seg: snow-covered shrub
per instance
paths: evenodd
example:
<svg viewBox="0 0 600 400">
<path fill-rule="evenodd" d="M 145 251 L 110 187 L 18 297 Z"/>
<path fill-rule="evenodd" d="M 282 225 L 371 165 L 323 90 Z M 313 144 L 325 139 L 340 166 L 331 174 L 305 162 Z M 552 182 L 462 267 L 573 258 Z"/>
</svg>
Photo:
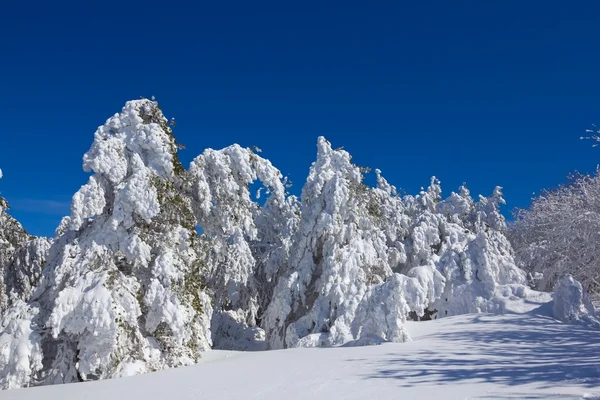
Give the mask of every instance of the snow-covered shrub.
<svg viewBox="0 0 600 400">
<path fill-rule="evenodd" d="M 600 315 L 596 312 L 589 296 L 581 284 L 570 275 L 565 275 L 558 279 L 553 294 L 553 316 L 557 319 L 567 323 L 582 323 L 600 327 Z"/>
<path fill-rule="evenodd" d="M 410 271 L 409 276 L 396 273 L 387 279 L 384 283 L 370 287 L 359 306 L 351 326 L 353 335 L 359 344 L 376 343 L 380 341 L 403 342 L 411 339 L 404 325 L 412 311 L 419 316 L 423 316 L 431 298 L 436 298 L 440 295 L 443 288 L 444 280 L 434 266 L 430 266 L 418 267 Z"/>
<path fill-rule="evenodd" d="M 28 305 L 20 299 L 14 299 L 10 308 L 3 313 L 0 322 L 0 389 L 9 389 L 30 386 L 33 376 L 42 369 L 41 337 L 33 321 L 37 313 L 37 309 Z"/>
</svg>

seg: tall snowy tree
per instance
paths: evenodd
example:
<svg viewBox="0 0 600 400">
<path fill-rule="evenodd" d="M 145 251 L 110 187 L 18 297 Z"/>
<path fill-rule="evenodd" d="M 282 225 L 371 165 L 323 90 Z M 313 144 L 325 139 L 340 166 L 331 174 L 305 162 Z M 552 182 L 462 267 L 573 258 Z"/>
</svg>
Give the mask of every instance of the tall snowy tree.
<svg viewBox="0 0 600 400">
<path fill-rule="evenodd" d="M 302 191 L 301 216 L 298 232 L 294 239 L 288 273 L 279 282 L 266 315 L 267 335 L 271 349 L 297 345 L 300 339 L 311 334 L 322 334 L 327 345 L 342 343 L 353 338 L 351 327 L 358 305 L 366 293 L 369 285 L 381 283 L 393 273 L 388 263 L 386 238 L 382 230 L 375 226 L 372 211 L 379 207 L 369 207 L 368 187 L 362 183 L 363 178 L 360 168 L 352 163 L 349 154 L 343 150 L 333 150 L 329 142 L 321 137 L 318 141 L 317 160 L 313 163 L 306 183 Z"/>
<path fill-rule="evenodd" d="M 175 139 L 167 122 L 156 102 L 144 99 L 127 103 L 120 114 L 116 114 L 97 130 L 93 145 L 84 157 L 84 170 L 95 172 L 73 198 L 69 230 L 61 235 L 52 246 L 42 280 L 33 297 L 31 305 L 40 311 L 30 320 L 40 331 L 44 367 L 30 378 L 30 383 L 56 383 L 105 378 L 194 363 L 202 351 L 210 347 L 209 329 L 211 305 L 202 280 L 202 267 L 191 244 L 195 236 L 195 220 L 190 203 L 180 192 L 188 177 L 177 159 Z"/>
</svg>

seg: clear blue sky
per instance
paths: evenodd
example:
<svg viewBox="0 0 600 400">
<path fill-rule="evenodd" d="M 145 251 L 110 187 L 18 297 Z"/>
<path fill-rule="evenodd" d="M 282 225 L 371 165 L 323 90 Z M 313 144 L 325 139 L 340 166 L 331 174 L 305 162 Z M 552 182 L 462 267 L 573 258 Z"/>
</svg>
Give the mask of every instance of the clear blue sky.
<svg viewBox="0 0 600 400">
<path fill-rule="evenodd" d="M 181 155 L 186 164 L 206 147 L 220 148 L 230 144 L 259 145 L 267 158 L 292 179 L 298 194 L 316 153 L 316 138 L 321 135 L 350 152 L 358 164 L 381 169 L 390 182 L 412 194 L 428 184 L 431 174 L 440 177 L 446 195 L 465 181 L 473 193 L 490 194 L 495 185 L 504 185 L 508 208 L 527 206 L 533 192 L 560 184 L 570 171 L 593 172 L 600 159 L 600 150 L 578 139 L 593 123 L 600 123 L 600 2 L 473 1 L 469 2 L 368 2 L 323 6 L 316 2 L 255 3 L 231 1 L 192 9 L 168 10 L 169 2 L 128 9 L 121 6 L 62 11 L 52 3 L 47 9 L 3 10 L 0 20 L 0 167 L 4 172 L 0 190 L 13 206 L 12 212 L 32 234 L 52 234 L 62 215 L 68 214 L 71 195 L 88 180 L 81 168 L 81 157 L 91 144 L 95 128 L 120 109 L 126 100 L 156 95 L 168 117 L 177 118 L 176 137 L 188 147 Z"/>
</svg>

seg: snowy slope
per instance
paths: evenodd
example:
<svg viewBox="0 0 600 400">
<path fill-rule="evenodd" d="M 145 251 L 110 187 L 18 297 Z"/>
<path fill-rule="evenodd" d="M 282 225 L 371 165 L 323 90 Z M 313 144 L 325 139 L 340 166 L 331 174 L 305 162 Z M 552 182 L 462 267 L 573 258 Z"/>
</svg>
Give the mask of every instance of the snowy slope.
<svg viewBox="0 0 600 400">
<path fill-rule="evenodd" d="M 577 325 L 564 324 L 544 315 L 548 304 L 536 311 L 520 314 L 493 315 L 489 314 L 474 314 L 451 317 L 433 321 L 407 323 L 413 342 L 362 347 L 302 348 L 262 352 L 208 351 L 198 365 L 168 370 L 134 377 L 84 383 L 11 390 L 0 392 L 2 400 L 55 399 L 113 400 L 118 399 L 167 399 L 188 400 L 197 399 L 242 400 L 352 399 L 368 400 L 405 399 L 600 399 L 600 331 Z"/>
</svg>

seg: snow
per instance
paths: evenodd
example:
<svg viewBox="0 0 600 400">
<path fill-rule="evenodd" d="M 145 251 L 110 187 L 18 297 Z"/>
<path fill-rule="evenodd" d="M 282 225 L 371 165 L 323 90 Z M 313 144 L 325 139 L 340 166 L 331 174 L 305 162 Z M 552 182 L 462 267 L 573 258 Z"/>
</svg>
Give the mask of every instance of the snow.
<svg viewBox="0 0 600 400">
<path fill-rule="evenodd" d="M 1 392 L 3 400 L 71 399 L 102 400 L 109 399 L 215 399 L 226 400 L 243 399 L 278 400 L 285 396 L 286 400 L 297 400 L 310 398 L 351 400 L 416 398 L 425 399 L 600 399 L 600 331 L 578 325 L 564 324 L 540 312 L 536 301 L 519 305 L 519 311 L 535 309 L 517 314 L 496 315 L 488 314 L 470 314 L 422 322 L 408 322 L 407 327 L 413 338 L 411 342 L 362 347 L 298 348 L 261 352 L 240 352 L 213 350 L 206 353 L 197 365 L 131 377 L 72 385 L 58 385 Z M 135 364 L 127 367 L 135 370 Z"/>
</svg>

